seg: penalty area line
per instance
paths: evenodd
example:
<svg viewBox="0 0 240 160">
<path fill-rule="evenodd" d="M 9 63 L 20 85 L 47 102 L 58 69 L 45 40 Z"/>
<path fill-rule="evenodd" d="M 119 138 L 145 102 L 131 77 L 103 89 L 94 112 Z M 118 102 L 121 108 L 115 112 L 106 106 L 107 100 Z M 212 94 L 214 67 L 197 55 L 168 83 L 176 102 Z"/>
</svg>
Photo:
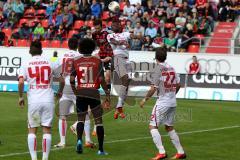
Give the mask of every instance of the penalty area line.
<svg viewBox="0 0 240 160">
<path fill-rule="evenodd" d="M 234 126 L 223 127 L 210 129 L 199 130 L 191 131 L 181 132 L 177 133 L 180 135 L 186 135 L 198 133 L 212 132 L 216 131 L 225 130 L 229 129 L 240 128 L 239 124 Z M 135 141 L 140 140 L 153 138 L 149 136 L 146 137 L 141 137 L 129 139 L 115 140 L 110 141 L 106 141 L 105 144 L 109 144 L 123 142 Z M 1 158 L 14 156 L 23 155 L 29 154 L 29 152 L 22 152 L 18 153 L 13 153 L 0 155 Z M 61 150 L 63 149 L 54 148 L 50 150 L 53 151 Z M 69 147 L 65 147 L 64 149 L 73 148 L 76 146 L 67 146 Z M 165 135 L 161 135 L 164 137 L 168 136 L 166 133 Z M 37 151 L 39 153 L 43 151 Z"/>
</svg>

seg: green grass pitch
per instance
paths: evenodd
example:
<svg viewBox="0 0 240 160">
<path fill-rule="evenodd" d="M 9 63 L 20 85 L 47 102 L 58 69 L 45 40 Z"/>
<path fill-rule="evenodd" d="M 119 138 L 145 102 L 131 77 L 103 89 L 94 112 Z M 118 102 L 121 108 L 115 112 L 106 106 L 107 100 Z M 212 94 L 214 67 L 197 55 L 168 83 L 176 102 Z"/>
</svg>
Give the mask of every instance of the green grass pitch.
<svg viewBox="0 0 240 160">
<path fill-rule="evenodd" d="M 240 104 L 235 102 L 225 102 L 190 100 L 178 100 L 178 104 L 175 128 L 180 135 L 181 141 L 188 156 L 187 160 L 239 160 L 240 154 Z M 136 105 L 131 107 L 127 106 L 126 109 L 127 117 L 123 120 L 113 120 L 113 111 L 104 115 L 105 135 L 105 150 L 110 154 L 107 156 L 96 156 L 97 149 L 84 149 L 83 155 L 78 155 L 75 151 L 75 146 L 76 138 L 68 129 L 67 136 L 67 148 L 60 150 L 52 150 L 50 154 L 50 160 L 148 160 L 154 156 L 157 151 L 153 143 L 148 130 L 148 118 L 154 103 L 154 99 L 146 103 L 145 109 L 140 109 L 137 104 L 140 99 L 137 99 Z M 21 110 L 17 105 L 18 97 L 16 93 L 0 93 L 0 138 L 1 142 L 0 147 L 0 160 L 30 160 L 27 145 L 27 108 Z M 163 137 L 163 142 L 166 150 L 169 156 L 174 155 L 176 151 L 172 145 L 166 133 L 161 126 L 160 132 Z M 59 140 L 58 131 L 58 123 L 55 116 L 53 128 L 53 138 L 52 145 L 56 144 Z M 41 150 L 41 130 L 38 130 L 38 150 Z M 37 159 L 41 159 L 41 154 L 39 151 Z M 73 122 L 68 122 L 68 127 Z M 97 142 L 95 137 L 92 139 Z"/>
</svg>

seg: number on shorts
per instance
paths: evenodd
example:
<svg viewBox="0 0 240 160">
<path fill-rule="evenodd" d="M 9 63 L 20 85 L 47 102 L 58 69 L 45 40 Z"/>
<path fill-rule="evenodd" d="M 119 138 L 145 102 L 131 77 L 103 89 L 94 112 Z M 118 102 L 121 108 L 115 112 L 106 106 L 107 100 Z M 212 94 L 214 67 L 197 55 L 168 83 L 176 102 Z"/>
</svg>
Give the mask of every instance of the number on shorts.
<svg viewBox="0 0 240 160">
<path fill-rule="evenodd" d="M 174 86 L 175 76 L 175 72 L 171 71 L 173 72 L 162 72 L 162 76 L 164 77 L 164 87 L 168 89 L 171 88 L 175 87 Z"/>
<path fill-rule="evenodd" d="M 35 78 L 36 80 L 36 84 L 49 84 L 50 82 L 50 78 L 51 68 L 48 66 L 36 66 L 35 69 L 35 73 L 32 69 L 32 67 L 29 67 L 28 69 L 29 77 L 31 78 Z"/>
</svg>

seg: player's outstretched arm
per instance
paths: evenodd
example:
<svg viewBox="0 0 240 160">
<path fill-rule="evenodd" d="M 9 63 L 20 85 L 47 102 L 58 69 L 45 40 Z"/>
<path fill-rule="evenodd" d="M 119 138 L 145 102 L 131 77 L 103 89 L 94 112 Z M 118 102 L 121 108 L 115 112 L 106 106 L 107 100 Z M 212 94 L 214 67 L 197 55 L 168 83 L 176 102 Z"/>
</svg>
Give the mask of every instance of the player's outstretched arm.
<svg viewBox="0 0 240 160">
<path fill-rule="evenodd" d="M 23 96 L 24 86 L 24 79 L 22 76 L 20 79 L 19 77 L 18 88 L 19 98 L 19 102 L 18 102 L 20 107 L 23 108 L 24 104 L 25 105 Z"/>
<path fill-rule="evenodd" d="M 140 103 L 140 107 L 143 108 L 144 105 L 147 100 L 153 96 L 153 95 L 156 91 L 156 87 L 153 85 L 151 85 L 151 87 L 148 92 L 146 96 L 145 95 L 145 99 L 144 97 Z"/>
</svg>

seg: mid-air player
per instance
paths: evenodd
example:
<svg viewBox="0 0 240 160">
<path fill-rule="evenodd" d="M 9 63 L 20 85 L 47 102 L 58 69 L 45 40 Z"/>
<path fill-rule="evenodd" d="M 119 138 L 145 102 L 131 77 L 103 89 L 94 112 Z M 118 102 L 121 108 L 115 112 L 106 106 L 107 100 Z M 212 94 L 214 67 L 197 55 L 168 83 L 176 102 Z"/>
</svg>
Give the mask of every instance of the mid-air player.
<svg viewBox="0 0 240 160">
<path fill-rule="evenodd" d="M 63 92 L 63 94 L 59 102 L 59 128 L 60 142 L 57 144 L 53 146 L 59 148 L 64 148 L 66 144 L 66 140 L 67 122 L 67 118 L 70 114 L 74 112 L 74 107 L 76 103 L 76 97 L 73 92 L 70 83 L 70 76 L 74 58 L 81 56 L 77 51 L 78 45 L 78 39 L 74 38 L 72 38 L 68 40 L 68 44 L 69 50 L 63 54 L 59 55 L 59 57 L 57 61 L 57 63 L 61 69 L 62 74 L 65 80 L 65 86 Z M 90 133 L 90 121 L 88 113 L 86 116 L 87 118 L 85 125 L 85 135 L 86 137 L 85 146 L 91 148 L 95 145 L 91 142 Z M 71 128 L 72 130 L 72 125 Z"/>
<path fill-rule="evenodd" d="M 79 52 L 84 56 L 74 60 L 73 70 L 71 74 L 70 81 L 72 88 L 77 98 L 76 104 L 77 106 L 78 121 L 77 128 L 77 137 L 78 137 L 76 149 L 77 153 L 81 154 L 83 152 L 82 147 L 82 138 L 84 127 L 85 117 L 88 111 L 88 106 L 90 106 L 91 111 L 93 115 L 95 122 L 98 140 L 99 145 L 99 149 L 98 154 L 101 155 L 107 155 L 103 148 L 104 136 L 104 129 L 102 119 L 103 110 L 102 110 L 100 98 L 100 94 L 98 90 L 101 85 L 107 95 L 107 99 L 109 102 L 110 92 L 107 87 L 104 77 L 104 73 L 102 63 L 100 59 L 95 56 L 92 56 L 92 52 L 95 50 L 96 46 L 95 42 L 91 39 L 81 39 L 79 45 Z M 77 88 L 75 85 L 75 80 L 77 77 Z"/>
<path fill-rule="evenodd" d="M 113 56 L 114 65 L 114 69 L 116 72 L 121 82 L 121 85 L 118 91 L 118 95 L 119 95 L 118 101 L 114 115 L 114 117 L 116 120 L 120 114 L 120 118 L 125 118 L 125 113 L 124 115 L 123 108 L 124 102 L 126 98 L 129 84 L 130 80 L 129 74 L 131 71 L 131 66 L 129 62 L 128 61 L 129 55 L 128 51 L 129 47 L 129 42 L 128 42 L 130 38 L 133 38 L 133 34 L 132 34 L 128 32 L 122 32 L 122 29 L 120 21 L 118 19 L 114 19 L 112 22 L 112 30 L 114 33 L 109 34 L 107 37 L 108 41 L 110 44 L 113 50 L 114 58 Z"/>
<path fill-rule="evenodd" d="M 60 82 L 60 86 L 59 88 L 58 95 L 61 97 L 64 86 L 64 79 L 60 76 L 60 72 L 58 72 L 57 66 L 53 64 L 47 59 L 42 56 L 42 46 L 40 41 L 33 41 L 30 46 L 30 53 L 32 57 L 25 65 L 21 66 L 19 73 L 19 87 L 18 85 L 19 93 L 19 104 L 22 108 L 24 104 L 23 92 L 24 90 L 24 81 L 26 80 L 28 83 L 28 95 L 27 93 L 28 101 L 28 126 L 29 130 L 28 137 L 28 146 L 31 157 L 32 160 L 37 160 L 37 153 L 36 149 L 37 149 L 36 133 L 38 127 L 42 126 L 43 131 L 42 148 L 43 153 L 42 160 L 48 160 L 48 158 L 51 146 L 51 140 L 52 138 L 51 133 L 51 129 L 54 112 L 54 92 L 52 88 L 52 83 L 53 77 L 57 78 Z"/>
<path fill-rule="evenodd" d="M 168 133 L 173 144 L 177 150 L 177 154 L 171 159 L 183 159 L 187 157 L 180 142 L 178 135 L 174 129 L 173 124 L 176 108 L 176 95 L 180 88 L 180 80 L 179 76 L 175 73 L 175 69 L 171 66 L 165 62 L 167 56 L 167 52 L 165 48 L 157 48 L 155 58 L 157 62 L 156 68 L 155 66 L 152 77 L 152 84 L 150 89 L 144 99 L 141 101 L 140 106 L 143 107 L 146 101 L 157 91 L 158 93 L 158 98 L 152 112 L 149 128 L 154 142 L 159 151 L 159 153 L 151 160 L 155 160 L 166 159 L 167 155 L 163 146 L 161 136 L 158 130 L 159 123 L 165 125 L 165 128 Z"/>
</svg>

